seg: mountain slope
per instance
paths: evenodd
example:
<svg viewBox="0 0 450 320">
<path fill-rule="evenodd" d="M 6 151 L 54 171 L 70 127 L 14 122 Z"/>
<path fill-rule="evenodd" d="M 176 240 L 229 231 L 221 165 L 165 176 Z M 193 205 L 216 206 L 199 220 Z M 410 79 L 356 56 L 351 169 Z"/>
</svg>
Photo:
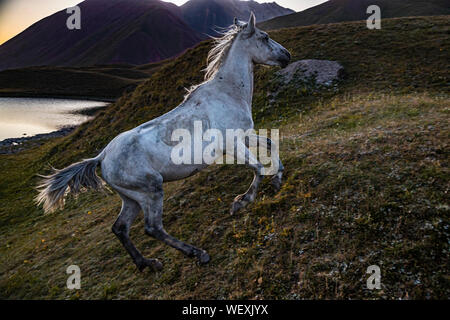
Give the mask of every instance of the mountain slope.
<svg viewBox="0 0 450 320">
<path fill-rule="evenodd" d="M 232 24 L 235 17 L 241 20 L 246 21 L 249 17 L 251 10 L 256 14 L 257 21 L 263 21 L 280 16 L 293 13 L 293 10 L 281 7 L 276 3 L 259 3 L 255 1 L 225 0 L 191 0 L 184 4 L 181 8 L 182 13 L 185 20 L 191 27 L 202 34 L 217 35 L 217 28 L 226 27 Z"/>
<path fill-rule="evenodd" d="M 13 68 L 38 65 L 77 66 L 118 63 L 141 64 L 162 60 L 176 55 L 199 42 L 203 38 L 190 28 L 180 17 L 179 8 L 173 4 L 155 0 L 86 0 L 79 5 L 81 10 L 81 30 L 67 30 L 66 21 L 69 16 L 64 10 L 54 14 L 36 23 L 17 36 L 0 46 L 0 69 Z"/>
<path fill-rule="evenodd" d="M 257 128 L 280 128 L 281 156 L 286 168 L 283 188 L 276 194 L 266 178 L 255 202 L 235 216 L 229 216 L 229 206 L 236 195 L 246 190 L 252 179 L 252 172 L 240 166 L 214 166 L 188 179 L 164 185 L 164 222 L 168 233 L 206 250 L 212 255 L 210 265 L 201 266 L 174 249 L 145 235 L 142 214 L 131 231 L 132 239 L 145 256 L 159 258 L 165 266 L 161 272 L 138 272 L 110 228 L 122 206 L 117 194 L 85 192 L 76 200 L 69 197 L 64 211 L 44 215 L 33 203 L 37 173 L 47 173 L 51 165 L 58 168 L 95 155 L 116 135 L 170 110 L 182 101 L 186 87 L 200 82 L 210 42 L 205 42 L 165 65 L 147 81 L 99 114 L 94 120 L 81 126 L 72 135 L 12 156 L 0 156 L 0 256 L 0 298 L 6 299 L 270 299 L 447 299 L 450 295 L 448 194 L 449 152 L 448 136 L 449 128 L 448 52 L 450 48 L 448 18 L 444 17 L 385 19 L 382 32 L 373 32 L 360 23 L 346 23 L 285 29 L 272 32 L 271 36 L 290 50 L 294 61 L 307 58 L 336 60 L 344 65 L 347 75 L 337 90 L 308 92 L 307 87 L 279 87 L 275 77 L 276 68 L 256 68 L 253 111 Z M 77 264 L 82 272 L 82 290 L 66 290 L 66 267 Z M 366 269 L 371 265 L 379 265 L 382 273 L 382 290 L 368 290 Z M 269 94 L 281 89 L 274 104 Z"/>
<path fill-rule="evenodd" d="M 260 27 L 267 30 L 289 27 L 302 26 L 317 24 L 337 23 L 338 22 L 365 20 L 369 15 L 365 12 L 370 5 L 378 5 L 381 9 L 382 18 L 404 17 L 411 16 L 450 15 L 450 3 L 446 0 L 331 0 L 327 2 L 304 11 L 272 19 L 259 24 Z"/>
<path fill-rule="evenodd" d="M 53 98 L 60 97 L 72 97 L 87 98 L 99 100 L 114 100 L 120 97 L 124 91 L 131 91 L 135 89 L 137 85 L 147 79 L 163 65 L 168 61 L 166 60 L 146 65 L 132 66 L 134 65 L 100 65 L 88 67 L 51 67 L 47 66 L 22 68 L 0 71 L 0 96 L 9 97 L 49 97 Z"/>
</svg>

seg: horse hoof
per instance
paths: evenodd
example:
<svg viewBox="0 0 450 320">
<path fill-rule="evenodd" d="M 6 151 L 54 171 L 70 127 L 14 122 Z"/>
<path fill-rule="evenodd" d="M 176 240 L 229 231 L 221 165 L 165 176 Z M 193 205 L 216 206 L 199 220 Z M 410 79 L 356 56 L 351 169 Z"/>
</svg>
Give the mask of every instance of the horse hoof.
<svg viewBox="0 0 450 320">
<path fill-rule="evenodd" d="M 209 263 L 210 259 L 210 257 L 206 251 L 202 251 L 198 258 L 199 263 L 202 265 Z"/>
<path fill-rule="evenodd" d="M 155 259 L 144 259 L 138 266 L 139 271 L 142 272 L 147 267 L 151 268 L 155 271 L 161 271 L 163 267 L 162 263 L 159 260 Z"/>
<path fill-rule="evenodd" d="M 159 260 L 155 259 L 151 259 L 153 260 L 152 265 L 151 267 L 155 270 L 153 271 L 161 271 L 163 269 L 163 265 L 162 264 Z"/>
<path fill-rule="evenodd" d="M 272 186 L 273 186 L 276 192 L 278 192 L 281 188 L 281 180 L 278 178 L 273 178 L 271 182 L 272 182 Z"/>
<path fill-rule="evenodd" d="M 236 213 L 240 210 L 245 207 L 246 204 L 245 197 L 247 195 L 244 194 L 236 196 L 230 210 L 230 214 L 232 215 Z"/>
<path fill-rule="evenodd" d="M 240 201 L 237 201 L 233 202 L 231 207 L 230 210 L 230 214 L 233 215 L 238 212 L 238 211 L 244 207 Z"/>
</svg>

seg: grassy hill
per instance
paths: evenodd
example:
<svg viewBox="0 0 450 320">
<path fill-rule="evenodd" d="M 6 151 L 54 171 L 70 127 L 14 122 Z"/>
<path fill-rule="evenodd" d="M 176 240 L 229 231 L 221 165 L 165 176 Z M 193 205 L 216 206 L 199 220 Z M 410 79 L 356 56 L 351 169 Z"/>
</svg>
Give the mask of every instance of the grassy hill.
<svg viewBox="0 0 450 320">
<path fill-rule="evenodd" d="M 366 20 L 369 16 L 366 12 L 368 7 L 372 5 L 378 5 L 381 10 L 382 19 L 389 18 L 419 16 L 446 15 L 450 15 L 450 7 L 448 1 L 444 0 L 331 0 L 324 3 L 303 11 L 265 21 L 259 24 L 261 28 L 268 30 L 317 24 L 335 23 L 349 21 Z"/>
<path fill-rule="evenodd" d="M 111 65 L 84 67 L 57 67 L 47 66 L 16 69 L 0 71 L 0 96 L 39 97 L 71 97 L 86 98 L 104 100 L 113 100 L 118 98 L 126 91 L 131 92 L 142 82 L 147 79 L 163 65 L 167 62 L 162 60 L 161 62 L 144 65 L 135 66 L 131 65 Z"/>
<path fill-rule="evenodd" d="M 146 257 L 156 257 L 164 263 L 163 271 L 139 273 L 110 229 L 120 209 L 121 202 L 116 194 L 84 193 L 77 199 L 68 199 L 65 211 L 46 215 L 32 204 L 37 172 L 47 172 L 50 164 L 59 167 L 96 154 L 117 134 L 170 110 L 182 100 L 185 87 L 201 81 L 205 58 L 211 43 L 206 42 L 161 67 L 151 78 L 123 96 L 89 123 L 84 124 L 69 136 L 12 156 L 0 156 L 0 297 L 4 299 L 22 298 L 95 299 L 129 298 L 133 299 L 190 298 L 342 299 L 357 298 L 407 299 L 432 298 L 448 299 L 450 295 L 448 194 L 449 184 L 449 85 L 448 64 L 450 17 L 385 19 L 382 30 L 369 31 L 363 23 L 357 22 L 284 29 L 270 34 L 290 50 L 294 60 L 309 58 L 337 60 L 345 66 L 346 77 L 337 90 L 309 91 L 308 88 L 281 87 L 274 74 L 276 68 L 257 68 L 253 111 L 257 128 L 281 128 L 281 157 L 286 167 L 285 182 L 280 192 L 275 194 L 266 180 L 255 203 L 232 218 L 228 212 L 232 199 L 248 187 L 253 173 L 241 166 L 214 166 L 191 178 L 165 185 L 165 225 L 170 234 L 207 250 L 212 259 L 209 265 L 203 266 L 144 234 L 142 218 L 131 230 L 132 238 Z M 72 263 L 81 267 L 82 290 L 70 291 L 65 288 L 67 277 L 65 270 Z M 382 291 L 366 289 L 366 267 L 376 264 L 381 268 Z M 281 91 L 273 105 L 267 92 Z"/>
</svg>

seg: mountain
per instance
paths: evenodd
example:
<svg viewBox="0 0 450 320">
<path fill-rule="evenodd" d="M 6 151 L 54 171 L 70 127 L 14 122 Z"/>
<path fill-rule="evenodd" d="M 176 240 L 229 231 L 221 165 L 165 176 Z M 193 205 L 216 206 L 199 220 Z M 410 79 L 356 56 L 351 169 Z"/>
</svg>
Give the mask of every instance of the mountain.
<svg viewBox="0 0 450 320">
<path fill-rule="evenodd" d="M 86 0 L 79 5 L 81 12 L 81 30 L 69 30 L 66 26 L 66 21 L 70 15 L 64 10 L 56 13 L 37 22 L 15 37 L 0 46 L 0 69 L 5 69 L 39 65 L 74 66 L 84 66 L 98 64 L 126 63 L 131 64 L 143 64 L 162 60 L 177 55 L 205 38 L 193 30 L 182 20 L 180 8 L 173 4 L 155 0 Z"/>
<path fill-rule="evenodd" d="M 181 6 L 182 15 L 186 22 L 195 30 L 203 34 L 217 35 L 217 29 L 229 26 L 233 23 L 234 17 L 246 21 L 252 10 L 255 14 L 258 21 L 264 21 L 272 18 L 294 13 L 295 11 L 280 6 L 276 3 L 259 3 L 255 1 L 223 0 L 192 0 Z"/>
<path fill-rule="evenodd" d="M 262 21 L 293 12 L 274 3 L 260 4 L 254 1 L 224 0 L 191 0 L 180 8 L 174 4 L 157 0 L 86 0 L 79 5 L 81 13 L 81 30 L 69 30 L 66 26 L 66 22 L 70 15 L 64 10 L 58 12 L 37 22 L 15 37 L 0 46 L 0 70 L 36 66 L 87 66 L 99 64 L 143 64 L 160 61 L 177 55 L 207 38 L 206 34 L 216 35 L 212 28 L 230 26 L 235 16 L 246 21 L 251 11 L 255 12 L 258 19 Z"/>
<path fill-rule="evenodd" d="M 450 15 L 450 2 L 447 0 L 331 0 L 304 11 L 272 19 L 259 24 L 260 27 L 267 30 L 274 29 L 278 29 L 288 27 L 303 26 L 317 24 L 337 23 L 338 22 L 365 20 L 369 15 L 365 12 L 370 5 L 378 5 L 381 9 L 382 18 L 387 18 L 417 16 Z"/>
</svg>

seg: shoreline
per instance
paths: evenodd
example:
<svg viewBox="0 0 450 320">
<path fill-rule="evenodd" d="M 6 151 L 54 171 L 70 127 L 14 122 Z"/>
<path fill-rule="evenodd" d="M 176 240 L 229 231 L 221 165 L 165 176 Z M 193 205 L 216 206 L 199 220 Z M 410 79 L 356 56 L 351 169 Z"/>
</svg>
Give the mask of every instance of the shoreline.
<svg viewBox="0 0 450 320">
<path fill-rule="evenodd" d="M 0 140 L 0 155 L 5 155 L 14 154 L 32 147 L 42 145 L 46 140 L 63 137 L 68 135 L 75 130 L 79 126 L 66 126 L 57 130 L 46 133 L 42 133 L 28 136 L 8 138 Z M 32 98 L 55 99 L 84 100 L 112 103 L 117 100 L 109 99 L 103 97 L 71 96 L 46 95 L 38 94 L 34 95 L 20 94 L 17 95 L 0 93 L 0 98 Z M 92 117 L 99 111 L 107 107 L 108 106 L 95 106 L 88 108 L 84 108 L 70 113 L 75 114 L 80 114 Z"/>
<path fill-rule="evenodd" d="M 68 135 L 74 131 L 78 126 L 68 126 L 62 128 L 58 130 L 47 133 L 37 134 L 32 136 L 13 138 L 7 138 L 0 141 L 0 155 L 7 155 L 17 153 L 35 146 L 38 146 L 43 144 L 45 140 L 63 137 Z"/>
<path fill-rule="evenodd" d="M 68 95 L 60 94 L 62 95 L 54 94 L 42 94 L 36 93 L 16 92 L 0 92 L 0 98 L 32 98 L 53 99 L 57 99 L 80 100 L 95 101 L 113 103 L 117 101 L 117 98 L 98 97 L 92 96 L 86 96 Z"/>
</svg>

